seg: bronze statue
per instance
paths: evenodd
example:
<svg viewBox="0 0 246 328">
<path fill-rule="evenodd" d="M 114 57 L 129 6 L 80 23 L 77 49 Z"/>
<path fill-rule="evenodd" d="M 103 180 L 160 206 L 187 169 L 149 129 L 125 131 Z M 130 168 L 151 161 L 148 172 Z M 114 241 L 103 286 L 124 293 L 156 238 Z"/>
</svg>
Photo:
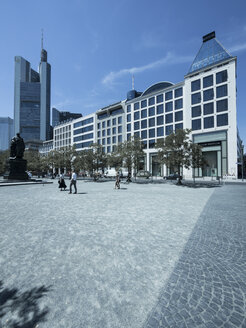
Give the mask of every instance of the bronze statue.
<svg viewBox="0 0 246 328">
<path fill-rule="evenodd" d="M 25 148 L 25 144 L 23 138 L 19 135 L 21 134 L 17 133 L 15 138 L 14 136 L 11 141 L 10 152 L 10 157 L 13 158 L 17 158 L 22 159 L 24 154 Z"/>
</svg>

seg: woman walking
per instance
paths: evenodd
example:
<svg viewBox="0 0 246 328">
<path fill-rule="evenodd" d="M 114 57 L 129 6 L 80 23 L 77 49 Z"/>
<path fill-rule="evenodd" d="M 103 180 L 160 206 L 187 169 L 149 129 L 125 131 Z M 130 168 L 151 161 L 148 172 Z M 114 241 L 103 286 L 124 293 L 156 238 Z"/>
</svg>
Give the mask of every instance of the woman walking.
<svg viewBox="0 0 246 328">
<path fill-rule="evenodd" d="M 63 188 L 65 192 L 66 186 L 64 178 L 64 173 L 61 173 L 59 179 L 58 184 L 59 182 L 59 187 L 61 192 L 62 190 Z"/>
</svg>

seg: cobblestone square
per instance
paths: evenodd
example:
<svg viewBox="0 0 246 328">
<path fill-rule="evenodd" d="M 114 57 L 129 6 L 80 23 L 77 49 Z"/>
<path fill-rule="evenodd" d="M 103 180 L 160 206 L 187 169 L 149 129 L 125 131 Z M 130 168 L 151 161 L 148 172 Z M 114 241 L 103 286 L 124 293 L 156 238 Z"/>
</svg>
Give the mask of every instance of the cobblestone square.
<svg viewBox="0 0 246 328">
<path fill-rule="evenodd" d="M 73 195 L 59 190 L 56 180 L 54 184 L 4 187 L 0 188 L 1 210 L 0 227 L 0 327 L 67 327 L 124 327 L 130 328 L 179 327 L 245 327 L 246 259 L 246 244 L 245 240 L 246 220 L 245 184 L 226 185 L 218 188 L 196 188 L 179 187 L 172 184 L 122 184 L 122 189 L 114 190 L 114 182 L 97 183 L 78 181 L 78 195 Z"/>
</svg>

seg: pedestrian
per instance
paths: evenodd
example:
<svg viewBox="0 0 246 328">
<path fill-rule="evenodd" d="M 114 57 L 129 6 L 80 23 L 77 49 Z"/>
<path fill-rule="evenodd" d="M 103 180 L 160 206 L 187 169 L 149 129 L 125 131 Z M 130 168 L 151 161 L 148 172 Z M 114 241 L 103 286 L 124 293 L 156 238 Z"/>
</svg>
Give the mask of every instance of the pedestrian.
<svg viewBox="0 0 246 328">
<path fill-rule="evenodd" d="M 75 190 L 74 194 L 77 194 L 77 186 L 76 188 L 77 175 L 74 170 L 73 172 L 72 170 L 72 173 L 70 185 L 70 192 L 69 192 L 71 195 L 72 191 L 72 186 L 74 186 Z"/>
<path fill-rule="evenodd" d="M 120 189 L 120 175 L 119 170 L 116 175 L 115 188 L 116 189 Z"/>
<path fill-rule="evenodd" d="M 61 190 L 62 192 L 62 188 L 63 188 L 65 192 L 66 186 L 64 178 L 64 174 L 63 171 L 60 175 L 58 183 L 59 183 L 60 192 Z"/>
</svg>

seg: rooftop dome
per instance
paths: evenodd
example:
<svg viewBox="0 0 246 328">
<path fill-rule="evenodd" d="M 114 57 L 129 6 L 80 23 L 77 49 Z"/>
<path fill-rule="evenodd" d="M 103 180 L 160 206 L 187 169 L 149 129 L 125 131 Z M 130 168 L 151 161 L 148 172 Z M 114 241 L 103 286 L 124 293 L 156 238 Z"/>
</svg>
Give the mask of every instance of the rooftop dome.
<svg viewBox="0 0 246 328">
<path fill-rule="evenodd" d="M 161 82 L 154 84 L 148 88 L 143 92 L 142 96 L 144 96 L 157 91 L 160 90 L 167 88 L 174 85 L 173 83 L 169 82 Z"/>
</svg>

